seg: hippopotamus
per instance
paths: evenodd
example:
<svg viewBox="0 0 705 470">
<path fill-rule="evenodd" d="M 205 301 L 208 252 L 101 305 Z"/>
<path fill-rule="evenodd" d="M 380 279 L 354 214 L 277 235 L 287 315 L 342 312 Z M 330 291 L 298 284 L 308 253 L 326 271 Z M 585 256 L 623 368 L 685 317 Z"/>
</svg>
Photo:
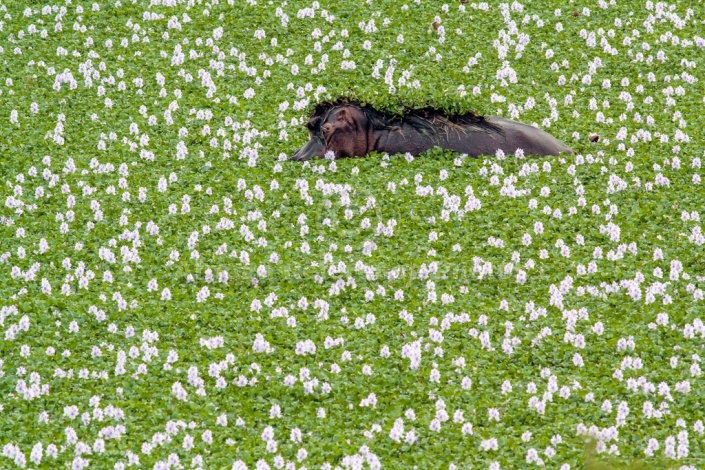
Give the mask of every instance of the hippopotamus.
<svg viewBox="0 0 705 470">
<path fill-rule="evenodd" d="M 301 161 L 316 158 L 332 157 L 336 159 L 365 156 L 374 151 L 391 154 L 408 153 L 415 156 L 436 146 L 475 157 L 482 155 L 494 155 L 501 149 L 506 155 L 513 154 L 520 148 L 524 155 L 544 156 L 574 153 L 572 149 L 545 131 L 519 122 L 496 116 L 484 116 L 473 113 L 448 115 L 434 108 L 426 108 L 408 111 L 400 116 L 390 116 L 377 110 L 369 104 L 364 105 L 346 100 L 318 104 L 312 111 L 308 122 L 309 142 L 292 156 L 291 160 Z"/>
</svg>

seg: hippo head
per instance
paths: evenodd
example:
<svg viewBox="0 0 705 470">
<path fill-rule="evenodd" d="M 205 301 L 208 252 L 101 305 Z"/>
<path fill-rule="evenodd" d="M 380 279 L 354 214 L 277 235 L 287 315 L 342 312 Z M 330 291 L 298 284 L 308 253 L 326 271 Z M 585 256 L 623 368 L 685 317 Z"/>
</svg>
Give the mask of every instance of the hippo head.
<svg viewBox="0 0 705 470">
<path fill-rule="evenodd" d="M 370 125 L 370 121 L 364 112 L 359 106 L 351 105 L 341 105 L 337 106 L 325 105 L 318 105 L 314 111 L 309 121 L 306 125 L 309 131 L 309 142 L 295 153 L 291 159 L 301 161 L 313 158 L 324 158 L 327 152 L 332 151 L 335 159 L 350 157 L 363 156 L 368 153 L 368 133 Z"/>
</svg>

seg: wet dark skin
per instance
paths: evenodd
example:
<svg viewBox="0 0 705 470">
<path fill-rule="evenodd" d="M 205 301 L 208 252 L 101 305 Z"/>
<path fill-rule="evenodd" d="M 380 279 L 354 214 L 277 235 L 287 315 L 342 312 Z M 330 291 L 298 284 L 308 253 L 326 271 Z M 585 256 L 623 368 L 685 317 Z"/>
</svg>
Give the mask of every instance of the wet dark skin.
<svg viewBox="0 0 705 470">
<path fill-rule="evenodd" d="M 354 104 L 344 104 L 316 108 L 306 126 L 309 131 L 309 142 L 292 156 L 291 160 L 301 161 L 317 158 L 324 158 L 327 152 L 332 152 L 335 159 L 366 156 L 373 151 L 390 154 L 405 153 L 417 155 L 436 146 L 472 156 L 495 155 L 499 149 L 508 155 L 515 153 L 517 149 L 522 149 L 525 156 L 538 155 L 557 155 L 561 153 L 573 154 L 573 150 L 547 132 L 522 123 L 499 117 L 489 117 L 473 116 L 471 120 L 462 116 L 451 120 L 438 115 L 408 116 L 397 119 L 378 118 L 381 114 L 368 107 L 364 108 Z"/>
</svg>

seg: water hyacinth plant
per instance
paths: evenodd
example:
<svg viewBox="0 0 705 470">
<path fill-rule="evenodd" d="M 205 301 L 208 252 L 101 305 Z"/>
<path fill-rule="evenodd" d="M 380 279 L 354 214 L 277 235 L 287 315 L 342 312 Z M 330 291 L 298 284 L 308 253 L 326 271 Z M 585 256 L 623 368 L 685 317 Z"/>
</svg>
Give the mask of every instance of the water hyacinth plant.
<svg viewBox="0 0 705 470">
<path fill-rule="evenodd" d="M 705 466 L 705 383 L 701 364 L 705 334 L 702 167 L 705 45 L 702 7 L 696 2 L 554 2 L 396 1 L 141 0 L 0 2 L 0 183 L 0 468 L 224 468 L 241 469 L 482 468 L 597 468 L 600 464 L 692 469 Z M 573 147 L 577 155 L 536 158 L 495 155 L 476 159 L 435 149 L 420 157 L 375 154 L 369 158 L 298 163 L 284 161 L 308 139 L 303 125 L 315 103 L 346 96 L 393 114 L 425 106 L 503 116 L 541 127 Z"/>
</svg>

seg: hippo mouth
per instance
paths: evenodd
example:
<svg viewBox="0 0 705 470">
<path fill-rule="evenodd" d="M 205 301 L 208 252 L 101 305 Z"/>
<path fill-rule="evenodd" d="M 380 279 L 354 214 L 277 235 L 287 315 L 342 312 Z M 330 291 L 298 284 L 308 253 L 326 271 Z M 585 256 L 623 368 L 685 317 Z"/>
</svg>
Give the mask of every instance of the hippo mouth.
<svg viewBox="0 0 705 470">
<path fill-rule="evenodd" d="M 325 152 L 325 146 L 323 142 L 316 139 L 310 139 L 308 143 L 296 151 L 290 158 L 291 161 L 305 161 L 314 158 L 322 158 Z"/>
<path fill-rule="evenodd" d="M 304 148 L 302 147 L 297 150 L 289 159 L 291 161 L 303 161 L 304 159 L 304 151 L 303 153 Z"/>
</svg>

